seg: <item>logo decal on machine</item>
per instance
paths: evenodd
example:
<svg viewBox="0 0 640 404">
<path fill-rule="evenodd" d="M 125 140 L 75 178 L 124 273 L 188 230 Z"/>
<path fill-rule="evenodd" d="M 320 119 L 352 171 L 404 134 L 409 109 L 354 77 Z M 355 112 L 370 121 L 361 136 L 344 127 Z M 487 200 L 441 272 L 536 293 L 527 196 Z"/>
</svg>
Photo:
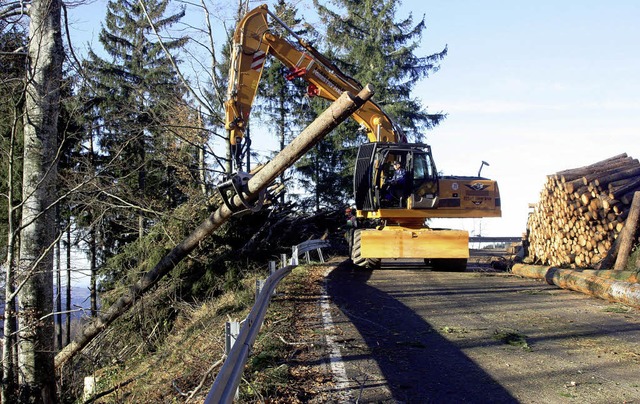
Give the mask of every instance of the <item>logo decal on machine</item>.
<svg viewBox="0 0 640 404">
<path fill-rule="evenodd" d="M 465 184 L 465 186 L 472 190 L 479 191 L 483 190 L 488 187 L 488 185 L 480 183 L 474 183 L 472 184 Z"/>
</svg>

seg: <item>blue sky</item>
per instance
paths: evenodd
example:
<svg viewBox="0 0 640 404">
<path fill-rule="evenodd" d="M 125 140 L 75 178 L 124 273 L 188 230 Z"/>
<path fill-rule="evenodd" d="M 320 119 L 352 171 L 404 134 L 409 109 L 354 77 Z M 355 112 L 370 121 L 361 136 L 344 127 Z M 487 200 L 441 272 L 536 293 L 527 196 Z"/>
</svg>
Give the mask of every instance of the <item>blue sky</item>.
<svg viewBox="0 0 640 404">
<path fill-rule="evenodd" d="M 483 168 L 483 175 L 498 181 L 502 195 L 503 217 L 460 221 L 445 221 L 443 225 L 494 236 L 519 236 L 525 229 L 529 203 L 536 203 L 547 174 L 592 163 L 623 152 L 640 158 L 640 147 L 636 141 L 640 126 L 640 1 L 538 1 L 533 2 L 513 1 L 413 0 L 403 2 L 398 12 L 398 18 L 411 12 L 417 21 L 425 14 L 427 26 L 422 39 L 421 56 L 436 52 L 448 45 L 449 52 L 437 73 L 417 84 L 415 93 L 430 111 L 448 113 L 447 119 L 427 135 L 427 142 L 431 144 L 438 169 L 448 175 L 476 175 L 483 159 L 491 165 Z M 106 1 L 101 0 L 80 9 L 72 10 L 74 36 L 80 49 L 98 33 Z M 303 16 L 311 1 L 301 1 L 298 8 Z"/>
<path fill-rule="evenodd" d="M 428 136 L 438 168 L 448 174 L 476 174 L 482 159 L 491 165 L 483 169 L 483 175 L 498 181 L 502 194 L 503 217 L 499 219 L 468 220 L 457 225 L 486 235 L 505 236 L 520 235 L 525 229 L 529 203 L 536 203 L 548 174 L 589 164 L 623 152 L 638 158 L 640 151 L 637 140 L 640 130 L 640 2 L 633 1 L 542 1 L 413 1 L 404 3 L 417 19 L 425 13 L 428 28 L 423 38 L 424 53 L 433 53 L 448 43 L 449 51 L 438 72 L 417 86 L 416 93 L 430 110 L 448 112 L 448 118 Z"/>
</svg>

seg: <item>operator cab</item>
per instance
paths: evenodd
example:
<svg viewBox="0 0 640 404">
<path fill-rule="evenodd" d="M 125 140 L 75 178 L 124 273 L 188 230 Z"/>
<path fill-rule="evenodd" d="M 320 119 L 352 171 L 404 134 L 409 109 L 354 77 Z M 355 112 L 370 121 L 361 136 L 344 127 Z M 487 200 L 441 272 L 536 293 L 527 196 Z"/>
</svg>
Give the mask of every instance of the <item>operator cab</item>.
<svg viewBox="0 0 640 404">
<path fill-rule="evenodd" d="M 357 210 L 374 211 L 381 209 L 428 209 L 436 207 L 438 198 L 438 180 L 437 171 L 431 153 L 430 145 L 422 144 L 388 143 L 375 142 L 361 145 L 359 149 L 354 176 L 354 191 Z"/>
</svg>

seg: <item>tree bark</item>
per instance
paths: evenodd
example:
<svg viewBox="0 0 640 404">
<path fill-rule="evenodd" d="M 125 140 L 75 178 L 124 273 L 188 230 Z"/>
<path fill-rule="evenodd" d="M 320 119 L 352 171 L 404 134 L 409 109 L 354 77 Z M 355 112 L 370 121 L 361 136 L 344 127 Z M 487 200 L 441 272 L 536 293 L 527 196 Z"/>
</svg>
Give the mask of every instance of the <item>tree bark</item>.
<svg viewBox="0 0 640 404">
<path fill-rule="evenodd" d="M 17 133 L 17 128 L 19 124 L 19 113 L 15 112 L 9 145 L 7 177 L 7 243 L 5 273 L 4 313 L 2 351 L 2 381 L 0 393 L 0 402 L 5 403 L 15 401 L 16 388 L 16 378 L 14 354 L 16 337 L 15 333 L 17 329 L 15 308 L 14 281 L 16 259 L 15 261 L 17 237 L 15 213 L 17 209 L 14 205 L 16 185 L 13 175 L 15 169 L 16 153 L 15 149 Z"/>
<path fill-rule="evenodd" d="M 110 324 L 133 305 L 134 301 L 167 274 L 205 239 L 230 218 L 235 213 L 224 204 L 214 212 L 189 235 L 158 262 L 153 269 L 146 273 L 122 296 L 85 327 L 77 337 L 56 356 L 55 361 L 57 369 L 82 349 Z M 248 181 L 246 189 L 243 193 L 246 201 L 252 202 L 256 200 L 260 191 L 265 188 L 294 163 L 329 132 L 348 117 L 373 95 L 372 86 L 367 86 L 355 97 L 346 93 L 339 98 L 270 162 Z M 243 203 L 240 195 L 236 195 L 231 202 L 235 207 L 242 207 Z"/>
<path fill-rule="evenodd" d="M 55 332 L 57 347 L 57 349 L 62 349 L 63 338 L 62 325 L 62 289 L 61 280 L 62 278 L 61 273 L 62 269 L 61 264 L 61 241 L 59 238 L 56 242 L 55 251 L 56 267 L 55 271 L 56 275 L 55 298 L 55 309 L 56 313 L 55 318 Z M 61 232 L 60 225 L 59 214 L 57 214 L 56 222 L 57 224 L 57 231 Z"/>
<path fill-rule="evenodd" d="M 66 300 L 65 305 L 66 317 L 66 321 L 65 346 L 71 342 L 71 307 L 72 309 L 71 300 L 71 283 L 72 279 L 71 274 L 71 223 L 70 225 L 71 216 L 69 216 L 67 225 L 68 225 L 66 236 L 66 275 L 67 280 L 66 287 Z"/>
<path fill-rule="evenodd" d="M 34 403 L 49 403 L 56 402 L 53 344 L 54 340 L 53 300 L 53 247 L 55 240 L 55 210 L 52 205 L 56 195 L 56 181 L 57 124 L 59 115 L 63 52 L 61 33 L 61 0 L 35 0 L 31 2 L 29 33 L 29 61 L 25 103 L 24 126 L 23 206 L 18 282 L 24 282 L 18 293 L 19 318 L 18 355 L 19 367 L 20 401 Z"/>
<path fill-rule="evenodd" d="M 635 192 L 629 213 L 629 214 L 619 237 L 621 238 L 620 244 L 616 261 L 613 270 L 621 270 L 625 269 L 630 253 L 634 243 L 634 236 L 635 236 L 638 224 L 638 220 L 640 216 L 640 192 Z"/>
</svg>

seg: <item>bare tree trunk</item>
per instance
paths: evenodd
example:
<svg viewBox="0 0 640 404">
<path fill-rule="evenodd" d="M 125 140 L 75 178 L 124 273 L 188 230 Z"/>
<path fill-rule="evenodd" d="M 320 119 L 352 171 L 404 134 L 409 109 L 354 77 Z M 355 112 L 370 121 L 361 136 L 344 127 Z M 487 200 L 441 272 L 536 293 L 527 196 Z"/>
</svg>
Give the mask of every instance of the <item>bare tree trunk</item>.
<svg viewBox="0 0 640 404">
<path fill-rule="evenodd" d="M 90 247 L 90 294 L 91 316 L 96 318 L 97 312 L 97 245 L 97 231 L 94 223 L 90 230 L 90 241 L 89 239 Z"/>
<path fill-rule="evenodd" d="M 65 347 L 71 342 L 71 229 L 70 222 L 71 218 L 69 214 L 67 230 L 66 251 L 66 270 L 67 274 L 66 295 L 66 301 L 65 305 L 66 315 L 66 332 Z"/>
<path fill-rule="evenodd" d="M 202 193 L 205 198 L 207 197 L 207 189 L 206 184 L 207 184 L 205 153 L 205 146 L 207 139 L 206 132 L 202 130 L 200 134 L 200 142 L 198 145 L 198 173 L 200 185 L 200 189 Z M 197 117 L 198 127 L 203 128 L 204 126 L 202 115 L 200 108 L 198 108 L 198 113 Z"/>
<path fill-rule="evenodd" d="M 91 223 L 90 234 L 90 293 L 91 315 L 94 318 L 97 314 L 97 250 L 98 222 Z M 95 154 L 93 140 L 93 134 L 89 138 L 89 155 L 92 169 L 96 170 L 95 159 Z"/>
<path fill-rule="evenodd" d="M 15 341 L 17 327 L 15 313 L 14 281 L 16 246 L 16 224 L 14 200 L 15 188 L 13 173 L 15 169 L 15 145 L 19 115 L 15 113 L 9 146 L 7 173 L 7 246 L 5 272 L 4 321 L 3 326 L 2 365 L 2 385 L 0 393 L 0 402 L 5 403 L 15 401 L 16 388 L 16 378 L 14 354 Z"/>
<path fill-rule="evenodd" d="M 55 308 L 56 312 L 55 321 L 55 332 L 58 350 L 62 349 L 62 344 L 63 340 L 62 333 L 62 291 L 61 278 L 62 280 L 61 271 L 62 271 L 61 264 L 61 241 L 59 238 L 56 242 L 55 252 L 56 264 L 56 279 Z M 59 214 L 58 213 L 57 226 L 57 232 L 61 231 L 60 226 Z"/>
<path fill-rule="evenodd" d="M 61 33 L 61 2 L 57 0 L 33 0 L 31 4 L 29 34 L 29 61 L 25 103 L 24 130 L 23 195 L 22 230 L 20 240 L 20 261 L 17 281 L 24 282 L 18 292 L 19 316 L 18 358 L 19 362 L 21 401 L 37 403 L 51 403 L 57 400 L 56 394 L 53 344 L 54 340 L 53 301 L 53 249 L 55 238 L 55 210 L 52 206 L 56 195 L 56 178 L 57 124 L 59 115 L 63 52 Z"/>
</svg>

